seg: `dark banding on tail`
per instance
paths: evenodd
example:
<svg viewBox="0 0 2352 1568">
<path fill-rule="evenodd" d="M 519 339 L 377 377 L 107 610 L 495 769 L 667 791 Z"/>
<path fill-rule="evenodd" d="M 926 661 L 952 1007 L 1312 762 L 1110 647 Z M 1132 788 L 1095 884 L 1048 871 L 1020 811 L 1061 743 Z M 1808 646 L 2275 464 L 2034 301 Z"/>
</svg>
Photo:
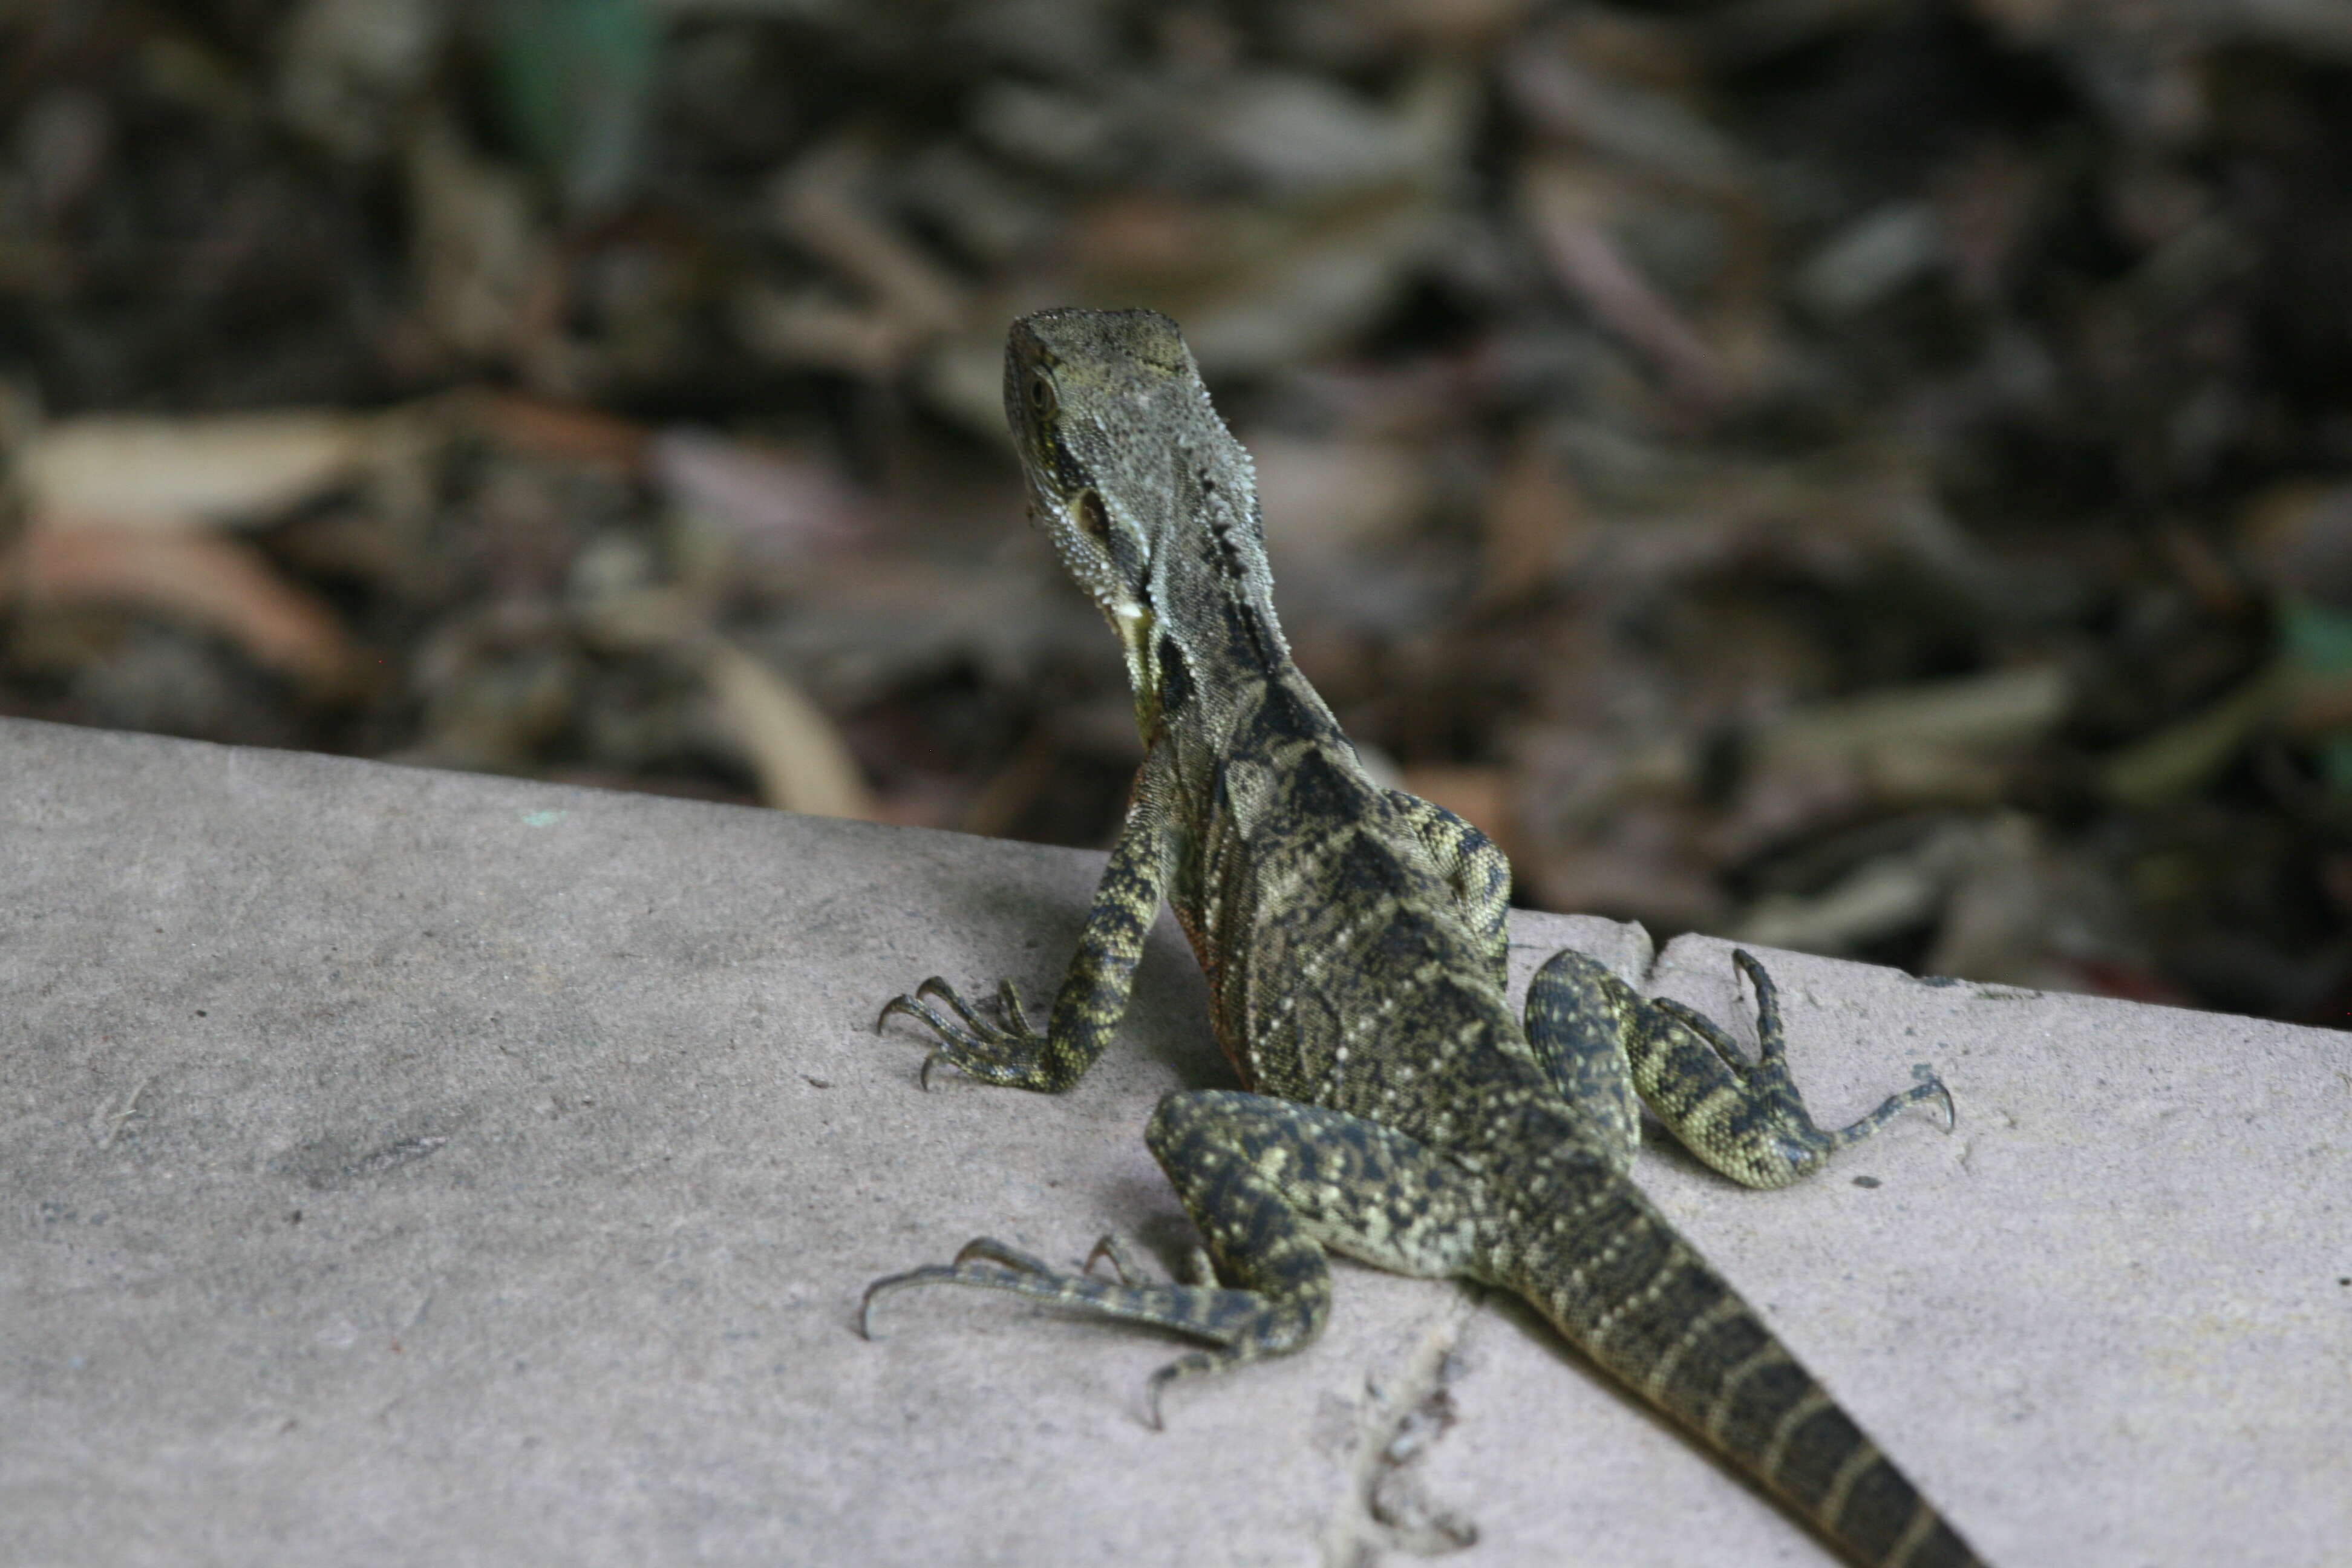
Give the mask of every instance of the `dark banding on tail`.
<svg viewBox="0 0 2352 1568">
<path fill-rule="evenodd" d="M 1981 1568 L 1981 1560 L 1730 1287 L 1627 1183 L 1612 1181 L 1564 1203 L 1553 1215 L 1576 1221 L 1551 1226 L 1558 1252 L 1525 1259 L 1525 1291 L 1580 1349 L 1780 1498 L 1853 1562 L 1869 1568 Z"/>
</svg>

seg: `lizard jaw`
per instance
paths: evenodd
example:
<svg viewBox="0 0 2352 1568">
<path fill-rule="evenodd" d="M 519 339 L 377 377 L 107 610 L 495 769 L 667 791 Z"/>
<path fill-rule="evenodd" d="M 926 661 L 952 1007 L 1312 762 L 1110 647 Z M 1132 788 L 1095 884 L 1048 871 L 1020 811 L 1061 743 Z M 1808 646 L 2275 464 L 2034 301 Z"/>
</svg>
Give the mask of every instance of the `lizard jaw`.
<svg viewBox="0 0 2352 1568">
<path fill-rule="evenodd" d="M 1158 671 L 1151 651 L 1157 620 L 1150 603 L 1122 580 L 1108 551 L 1078 524 L 1076 504 L 1030 465 L 1032 500 L 1027 515 L 1048 536 L 1068 574 L 1096 604 L 1118 637 L 1136 710 L 1139 731 L 1148 747 L 1158 723 L 1160 709 Z"/>
</svg>

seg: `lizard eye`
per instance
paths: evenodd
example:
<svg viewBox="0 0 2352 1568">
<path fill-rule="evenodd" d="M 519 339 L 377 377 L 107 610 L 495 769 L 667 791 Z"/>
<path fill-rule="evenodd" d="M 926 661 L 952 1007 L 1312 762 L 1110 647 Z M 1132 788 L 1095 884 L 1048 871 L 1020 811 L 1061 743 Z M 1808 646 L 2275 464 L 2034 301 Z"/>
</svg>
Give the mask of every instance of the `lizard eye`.
<svg viewBox="0 0 2352 1568">
<path fill-rule="evenodd" d="M 1033 370 L 1029 379 L 1027 395 L 1032 411 L 1041 420 L 1051 419 L 1057 406 L 1056 393 L 1048 375 L 1042 370 Z"/>
</svg>

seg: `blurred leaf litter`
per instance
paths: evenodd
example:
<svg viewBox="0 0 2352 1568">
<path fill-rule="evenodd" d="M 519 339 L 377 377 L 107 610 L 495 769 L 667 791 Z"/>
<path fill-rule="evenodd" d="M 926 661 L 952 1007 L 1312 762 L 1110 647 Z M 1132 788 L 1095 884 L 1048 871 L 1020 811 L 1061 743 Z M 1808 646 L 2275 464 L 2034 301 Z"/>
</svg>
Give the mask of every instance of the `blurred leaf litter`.
<svg viewBox="0 0 2352 1568">
<path fill-rule="evenodd" d="M 1377 764 L 1487 827 L 1514 855 L 1521 899 L 1963 974 L 2339 1022 L 2352 1005 L 2352 318 L 2344 317 L 2352 40 L 2341 6 L 2261 0 L 1895 0 L 1537 5 L 1527 0 L 214 0 L 21 3 L 0 13 L 0 710 L 1087 843 L 1108 831 L 1139 747 L 1107 637 L 1022 528 L 996 402 L 1004 323 L 1038 306 L 1149 304 L 1177 315 L 1254 451 L 1295 649 Z"/>
</svg>

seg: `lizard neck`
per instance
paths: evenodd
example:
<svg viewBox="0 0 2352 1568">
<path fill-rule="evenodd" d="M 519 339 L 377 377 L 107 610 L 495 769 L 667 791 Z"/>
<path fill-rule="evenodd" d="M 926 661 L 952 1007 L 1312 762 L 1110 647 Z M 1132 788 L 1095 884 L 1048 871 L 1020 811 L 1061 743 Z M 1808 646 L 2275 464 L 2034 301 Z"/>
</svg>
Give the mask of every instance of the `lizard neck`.
<svg viewBox="0 0 2352 1568">
<path fill-rule="evenodd" d="M 1270 604 L 1234 592 L 1192 598 L 1190 604 L 1212 610 L 1160 624 L 1153 656 L 1157 708 L 1146 744 L 1171 744 L 1181 763 L 1189 760 L 1205 770 L 1235 755 L 1260 752 L 1269 732 L 1288 746 L 1306 745 L 1335 750 L 1354 768 L 1354 751 L 1325 702 L 1293 661 Z M 1281 715 L 1269 731 L 1269 714 Z M 1244 732 L 1258 738 L 1244 744 Z"/>
<path fill-rule="evenodd" d="M 1336 741 L 1340 739 L 1337 722 L 1294 663 L 1274 606 L 1272 575 L 1265 558 L 1259 509 L 1244 460 L 1198 461 L 1187 447 L 1178 467 L 1179 526 L 1169 531 L 1150 564 L 1149 598 L 1155 618 L 1150 679 L 1158 713 L 1146 716 L 1139 689 L 1139 715 L 1150 744 L 1155 724 L 1171 737 L 1190 736 L 1222 751 L 1237 725 L 1278 693 L 1304 709 Z"/>
</svg>

